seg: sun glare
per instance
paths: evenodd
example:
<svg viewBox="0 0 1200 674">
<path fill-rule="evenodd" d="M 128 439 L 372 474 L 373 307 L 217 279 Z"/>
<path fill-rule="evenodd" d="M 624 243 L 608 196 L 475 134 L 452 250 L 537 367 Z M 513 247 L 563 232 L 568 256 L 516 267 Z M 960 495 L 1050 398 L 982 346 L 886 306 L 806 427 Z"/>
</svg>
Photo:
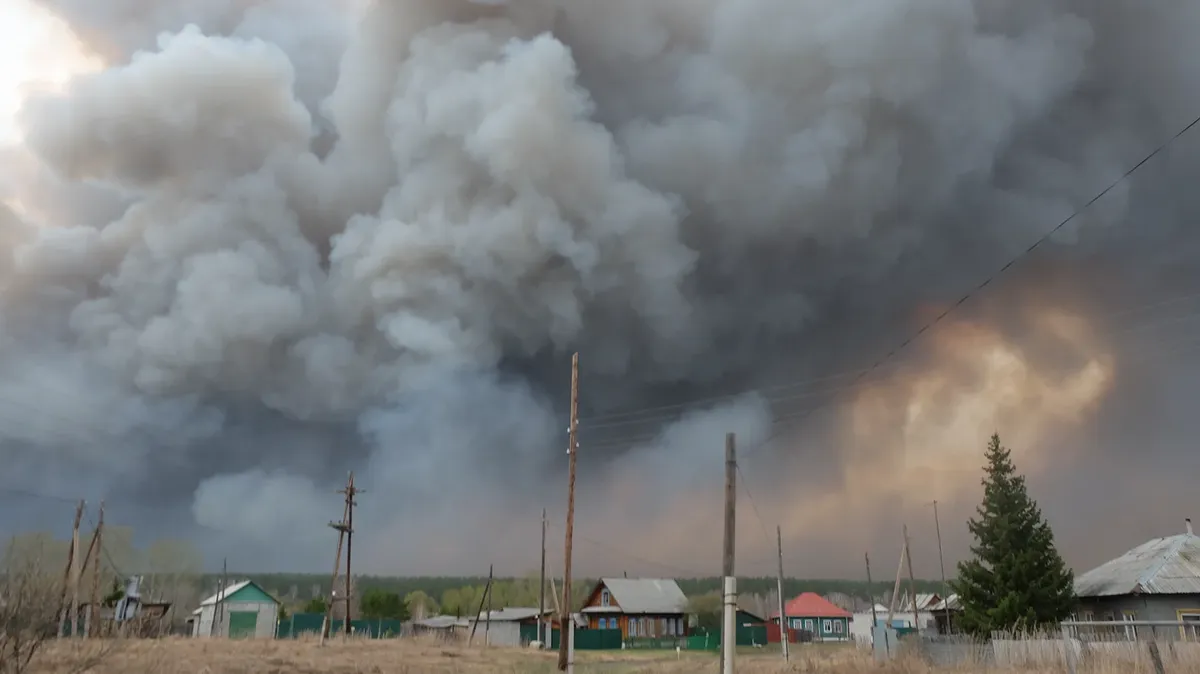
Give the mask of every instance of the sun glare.
<svg viewBox="0 0 1200 674">
<path fill-rule="evenodd" d="M 20 144 L 20 131 L 15 120 L 24 100 L 33 92 L 59 89 L 75 75 L 98 69 L 102 64 L 98 59 L 88 54 L 63 21 L 38 6 L 31 0 L 6 0 L 0 3 L 0 145 Z"/>
</svg>

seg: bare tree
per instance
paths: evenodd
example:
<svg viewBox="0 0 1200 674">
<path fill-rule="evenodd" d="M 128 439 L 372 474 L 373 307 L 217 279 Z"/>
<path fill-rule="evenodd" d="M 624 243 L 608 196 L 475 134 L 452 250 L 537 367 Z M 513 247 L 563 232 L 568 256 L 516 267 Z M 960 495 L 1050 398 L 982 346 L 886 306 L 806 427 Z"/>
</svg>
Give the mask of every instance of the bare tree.
<svg viewBox="0 0 1200 674">
<path fill-rule="evenodd" d="M 58 622 L 61 612 L 62 581 L 40 564 L 40 559 L 26 548 L 18 556 L 10 546 L 3 569 L 3 578 L 0 582 L 0 674 L 22 674 L 47 643 L 55 639 L 58 632 Z"/>
</svg>

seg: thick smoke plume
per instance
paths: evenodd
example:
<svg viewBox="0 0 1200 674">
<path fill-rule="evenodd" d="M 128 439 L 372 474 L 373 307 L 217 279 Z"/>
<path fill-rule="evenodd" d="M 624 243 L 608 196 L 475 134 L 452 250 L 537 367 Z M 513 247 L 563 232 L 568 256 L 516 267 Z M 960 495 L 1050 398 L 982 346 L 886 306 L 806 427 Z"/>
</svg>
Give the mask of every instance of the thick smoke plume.
<svg viewBox="0 0 1200 674">
<path fill-rule="evenodd" d="M 754 520 L 783 521 L 792 546 L 833 545 L 793 571 L 800 575 L 842 574 L 869 544 L 888 549 L 902 516 L 926 517 L 922 502 L 942 498 L 952 521 L 967 513 L 985 436 L 1014 427 L 1027 455 L 1073 460 L 1030 461 L 1036 479 L 1070 481 L 1047 505 L 1078 560 L 1113 551 L 1079 542 L 1099 521 L 1073 505 L 1098 478 L 1079 466 L 1119 459 L 1128 436 L 1105 435 L 1094 414 L 1140 387 L 1162 392 L 1176 384 L 1141 364 L 1124 373 L 1125 355 L 1147 347 L 1103 323 L 1110 300 L 1143 305 L 1190 278 L 1161 243 L 1194 244 L 1196 158 L 1185 140 L 1074 223 L 1009 283 L 950 320 L 966 322 L 856 383 L 770 388 L 862 369 L 1101 189 L 1200 112 L 1199 63 L 1191 38 L 1200 28 L 1200 5 L 1182 0 L 1050 0 L 1016 4 L 986 0 L 518 0 L 240 1 L 42 0 L 105 65 L 54 92 L 29 97 L 19 114 L 21 145 L 4 150 L 0 221 L 0 483 L 111 499 L 145 530 L 187 529 L 238 554 L 237 567 L 323 567 L 345 470 L 356 469 L 363 487 L 359 560 L 380 573 L 473 572 L 494 561 L 516 574 L 536 563 L 537 511 L 564 502 L 566 364 L 577 349 L 584 368 L 580 532 L 644 559 L 594 549 L 580 561 L 586 574 L 662 560 L 716 570 L 723 433 L 735 430 L 746 450 L 772 438 L 746 479 L 761 486 L 740 530 L 748 561 L 766 550 Z M 1139 440 L 1167 452 L 1186 428 L 1145 408 L 1125 424 L 1156 429 Z M 1135 542 L 1175 504 L 1160 503 L 1125 528 Z M 965 472 L 921 478 L 954 455 Z M 961 524 L 949 523 L 951 551 L 961 550 Z"/>
</svg>

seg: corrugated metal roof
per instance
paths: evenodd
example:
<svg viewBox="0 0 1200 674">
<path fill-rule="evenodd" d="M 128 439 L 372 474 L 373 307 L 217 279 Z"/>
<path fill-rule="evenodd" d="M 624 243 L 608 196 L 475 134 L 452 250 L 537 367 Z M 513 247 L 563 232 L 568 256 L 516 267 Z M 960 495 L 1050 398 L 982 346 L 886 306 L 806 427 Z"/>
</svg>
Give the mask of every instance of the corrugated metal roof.
<svg viewBox="0 0 1200 674">
<path fill-rule="evenodd" d="M 952 611 L 961 609 L 961 603 L 957 594 L 952 594 L 946 599 L 938 602 L 928 607 L 927 611 L 934 612 L 946 611 L 947 607 Z"/>
<path fill-rule="evenodd" d="M 1154 539 L 1133 549 L 1121 556 L 1079 576 L 1075 584 L 1076 595 L 1083 597 L 1116 596 L 1130 594 L 1200 594 L 1200 537 L 1187 533 L 1179 535 Z"/>
<path fill-rule="evenodd" d="M 603 578 L 599 581 L 608 589 L 624 614 L 644 614 L 655 613 L 660 614 L 685 613 L 687 609 L 688 599 L 673 579 L 649 579 Z"/>
<path fill-rule="evenodd" d="M 481 622 L 489 620 L 493 622 L 505 622 L 518 621 L 536 618 L 539 612 L 538 608 L 523 608 L 508 607 L 491 611 L 490 614 L 486 611 L 480 613 L 477 620 Z M 550 609 L 546 609 L 543 613 L 548 616 L 554 612 Z"/>
<path fill-rule="evenodd" d="M 203 600 L 199 605 L 202 606 L 212 605 L 221 600 L 236 593 L 251 584 L 250 579 L 232 584 L 227 588 Z"/>
<path fill-rule="evenodd" d="M 454 616 L 439 615 L 415 622 L 413 624 L 432 629 L 444 629 L 459 626 L 465 627 L 469 625 L 468 620 L 458 618 Z"/>
</svg>

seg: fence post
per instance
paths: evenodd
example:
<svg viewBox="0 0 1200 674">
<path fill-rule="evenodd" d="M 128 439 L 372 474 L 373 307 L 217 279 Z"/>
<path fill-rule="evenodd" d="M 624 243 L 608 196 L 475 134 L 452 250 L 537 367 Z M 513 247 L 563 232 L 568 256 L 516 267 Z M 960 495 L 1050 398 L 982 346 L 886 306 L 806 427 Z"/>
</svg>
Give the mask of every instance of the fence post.
<svg viewBox="0 0 1200 674">
<path fill-rule="evenodd" d="M 1148 644 L 1148 648 L 1152 663 L 1154 668 L 1155 674 L 1165 674 L 1165 669 L 1159 648 L 1156 641 L 1157 627 L 1151 625 L 1151 636 Z"/>
<path fill-rule="evenodd" d="M 1071 630 L 1065 623 L 1061 629 L 1061 641 L 1064 654 L 1065 663 L 1067 667 L 1068 674 L 1076 674 L 1076 666 L 1074 654 L 1074 648 L 1071 639 Z"/>
</svg>

